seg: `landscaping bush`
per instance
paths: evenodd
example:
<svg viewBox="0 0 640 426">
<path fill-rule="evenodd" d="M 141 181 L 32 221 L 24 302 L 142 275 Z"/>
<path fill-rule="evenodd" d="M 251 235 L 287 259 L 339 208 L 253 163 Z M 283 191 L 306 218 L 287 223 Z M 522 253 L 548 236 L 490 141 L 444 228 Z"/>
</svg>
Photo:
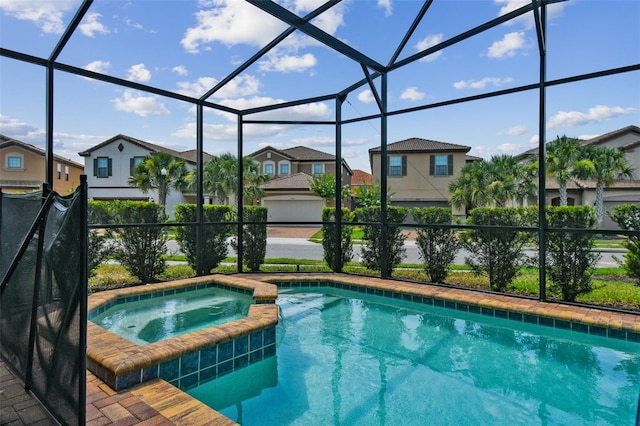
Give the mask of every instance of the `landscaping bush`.
<svg viewBox="0 0 640 426">
<path fill-rule="evenodd" d="M 243 263 L 252 271 L 259 271 L 260 266 L 264 261 L 266 254 L 267 232 L 267 216 L 268 208 L 260 206 L 245 206 L 243 209 L 243 220 L 246 222 L 257 222 L 244 225 L 242 237 L 243 241 Z M 237 238 L 232 241 L 232 246 L 237 253 L 238 247 Z"/>
<path fill-rule="evenodd" d="M 560 292 L 563 300 L 573 302 L 577 296 L 588 293 L 592 290 L 592 283 L 591 278 L 595 270 L 595 266 L 600 257 L 599 253 L 592 251 L 595 244 L 595 235 L 586 233 L 548 231 L 546 237 L 546 264 L 545 271 L 552 282 L 549 287 L 552 291 Z M 588 206 L 564 206 L 556 207 L 548 206 L 546 210 L 547 224 L 549 228 L 593 228 L 596 223 L 596 217 L 594 209 Z"/>
<path fill-rule="evenodd" d="M 202 225 L 203 245 L 201 251 L 202 268 L 201 273 L 208 274 L 212 269 L 217 267 L 228 255 L 227 244 L 227 239 L 233 229 L 231 224 L 218 223 Z M 197 245 L 197 226 L 181 226 L 176 228 L 176 239 L 190 266 L 197 271 L 197 260 L 198 256 Z M 232 220 L 233 210 L 231 206 L 223 205 L 203 205 L 203 222 L 228 222 Z M 174 212 L 177 222 L 196 222 L 197 207 L 195 204 L 180 204 L 175 206 Z"/>
<path fill-rule="evenodd" d="M 416 243 L 418 247 L 420 256 L 423 261 L 425 271 L 429 276 L 431 281 L 437 283 L 444 283 L 448 273 L 448 268 L 453 262 L 460 248 L 461 244 L 455 230 L 450 228 L 417 228 L 417 234 Z M 453 218 L 451 209 L 439 207 L 427 207 L 422 209 L 418 208 L 411 209 L 411 213 L 414 221 L 419 224 L 444 224 L 448 225 L 452 224 Z"/>
<path fill-rule="evenodd" d="M 628 235 L 622 245 L 628 250 L 623 256 L 623 260 L 616 259 L 623 268 L 628 276 L 636 280 L 636 284 L 640 284 L 640 235 Z M 631 205 L 621 205 L 614 207 L 614 210 L 608 214 L 618 225 L 622 230 L 633 231 L 640 231 L 640 204 L 635 204 Z"/>
<path fill-rule="evenodd" d="M 90 276 L 94 276 L 97 267 L 109 258 L 113 253 L 113 246 L 110 242 L 110 232 L 90 228 L 88 236 L 88 270 Z M 111 223 L 113 215 L 111 202 L 88 200 L 88 224 L 100 224 L 105 225 Z"/>
<path fill-rule="evenodd" d="M 530 262 L 523 250 L 525 245 L 532 240 L 532 235 L 526 232 L 501 229 L 497 227 L 521 227 L 530 226 L 535 215 L 534 210 L 526 208 L 483 208 L 471 209 L 467 219 L 467 224 L 474 225 L 496 226 L 496 229 L 471 229 L 463 233 L 462 245 L 472 254 L 464 260 L 476 274 L 487 274 L 489 278 L 490 288 L 503 293 L 519 273 L 521 268 Z"/>
<path fill-rule="evenodd" d="M 167 238 L 162 226 L 141 226 L 139 227 L 127 227 L 119 228 L 118 235 L 118 240 L 114 248 L 114 256 L 131 274 L 139 279 L 144 284 L 153 282 L 155 276 L 162 273 L 166 268 L 166 264 L 163 258 L 167 251 L 166 243 Z M 120 224 L 149 223 L 162 223 L 165 217 L 164 206 L 149 202 L 137 201 L 113 201 L 114 223 Z"/>
<path fill-rule="evenodd" d="M 342 223 L 340 239 L 337 238 L 337 226 L 335 223 L 336 208 L 330 207 L 324 207 L 322 214 L 322 219 L 323 223 L 322 228 L 323 238 L 322 240 L 324 259 L 333 272 L 341 272 L 345 264 L 353 259 L 353 251 L 352 236 L 353 226 L 345 225 L 345 223 L 353 222 L 354 214 L 346 208 L 342 208 Z M 341 251 L 341 257 L 337 256 L 339 247 Z"/>
<path fill-rule="evenodd" d="M 386 240 L 383 241 L 382 223 L 379 225 L 363 225 L 363 234 L 364 246 L 361 248 L 362 260 L 363 265 L 367 268 L 378 271 L 383 271 L 383 265 L 390 275 L 394 267 L 401 263 L 406 252 L 404 245 L 407 236 L 403 234 L 401 227 L 386 226 Z M 359 222 L 382 222 L 381 207 L 377 206 L 371 207 L 359 208 L 354 211 Z M 409 210 L 403 207 L 391 206 L 387 206 L 387 223 L 402 224 Z M 383 263 L 383 249 L 386 248 L 387 260 L 386 264 Z"/>
</svg>

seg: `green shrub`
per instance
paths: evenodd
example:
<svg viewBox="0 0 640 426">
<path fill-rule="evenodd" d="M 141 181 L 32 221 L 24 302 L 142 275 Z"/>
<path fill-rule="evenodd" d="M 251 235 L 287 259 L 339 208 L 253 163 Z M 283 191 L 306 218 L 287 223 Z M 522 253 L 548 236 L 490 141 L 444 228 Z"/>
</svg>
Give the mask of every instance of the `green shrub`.
<svg viewBox="0 0 640 426">
<path fill-rule="evenodd" d="M 636 284 L 640 284 L 640 233 L 633 235 L 628 235 L 622 245 L 628 250 L 623 256 L 623 261 L 616 259 L 623 268 L 628 276 L 636 280 Z M 632 205 L 621 205 L 614 207 L 613 213 L 609 213 L 610 217 L 615 221 L 622 230 L 633 231 L 640 231 L 640 204 L 634 204 Z"/>
<path fill-rule="evenodd" d="M 201 251 L 202 268 L 200 273 L 207 274 L 216 267 L 227 257 L 227 238 L 232 230 L 232 224 L 217 223 L 219 224 L 207 224 L 202 226 L 203 244 Z M 197 226 L 181 226 L 176 228 L 176 239 L 191 268 L 197 270 L 198 251 L 197 246 Z M 203 222 L 228 222 L 232 219 L 233 211 L 232 206 L 222 205 L 203 205 Z M 174 212 L 177 222 L 196 222 L 197 207 L 195 204 L 180 204 L 175 206 Z"/>
<path fill-rule="evenodd" d="M 163 258 L 167 251 L 166 242 L 167 238 L 162 226 L 119 227 L 118 241 L 114 248 L 114 256 L 131 274 L 139 279 L 144 284 L 153 282 L 155 276 L 162 273 L 166 268 L 166 264 Z M 165 217 L 164 206 L 149 202 L 137 201 L 113 201 L 113 208 L 114 215 L 113 223 L 120 224 L 131 224 L 162 223 Z"/>
<path fill-rule="evenodd" d="M 455 259 L 456 255 L 460 248 L 461 244 L 455 230 L 450 228 L 417 228 L 417 234 L 416 243 L 418 247 L 420 256 L 423 261 L 425 271 L 429 275 L 431 282 L 444 283 L 448 274 L 448 269 Z M 427 207 L 422 209 L 416 208 L 411 210 L 412 218 L 419 224 L 444 224 L 448 225 L 452 224 L 453 218 L 451 209 L 439 207 Z"/>
<path fill-rule="evenodd" d="M 588 293 L 592 290 L 592 283 L 591 278 L 595 270 L 595 266 L 600 257 L 599 253 L 592 251 L 595 244 L 595 235 L 587 233 L 549 231 L 546 235 L 546 244 L 545 248 L 546 260 L 545 271 L 552 282 L 549 287 L 552 291 L 560 292 L 563 300 L 573 302 L 577 296 Z M 556 207 L 548 206 L 546 210 L 547 224 L 549 228 L 593 228 L 596 223 L 596 218 L 594 209 L 588 206 L 564 206 Z"/>
<path fill-rule="evenodd" d="M 260 266 L 264 261 L 266 255 L 267 233 L 267 208 L 260 206 L 245 206 L 243 209 L 243 220 L 246 222 L 257 222 L 244 225 L 242 234 L 243 244 L 243 264 L 248 267 L 251 271 L 259 271 Z M 238 247 L 237 238 L 232 241 L 232 246 L 237 253 Z"/>
<path fill-rule="evenodd" d="M 323 237 L 322 242 L 323 247 L 324 259 L 333 272 L 341 272 L 345 264 L 353 259 L 352 231 L 354 226 L 344 225 L 353 221 L 354 214 L 346 208 L 342 208 L 342 224 L 340 238 L 339 242 L 337 236 L 337 226 L 335 222 L 336 207 L 325 207 L 322 212 L 322 219 L 323 223 L 322 228 Z M 341 251 L 341 255 L 338 259 L 338 247 Z"/>
<path fill-rule="evenodd" d="M 531 221 L 534 216 L 531 209 L 521 208 L 481 208 L 471 209 L 467 219 L 467 224 L 474 225 L 494 226 L 497 228 L 487 229 L 470 229 L 463 234 L 463 247 L 471 253 L 471 257 L 467 257 L 465 261 L 476 274 L 488 274 L 490 289 L 501 292 L 505 291 L 522 269 L 530 260 L 523 251 L 525 244 L 531 241 L 531 235 L 526 232 L 501 229 L 497 227 L 522 227 L 531 225 Z"/>
<path fill-rule="evenodd" d="M 94 276 L 97 268 L 113 254 L 113 246 L 110 242 L 111 233 L 95 229 L 90 229 L 88 236 L 88 270 L 90 276 Z M 103 201 L 88 200 L 88 224 L 100 224 L 104 225 L 112 223 L 113 212 L 112 209 L 112 203 Z"/>
<path fill-rule="evenodd" d="M 402 262 L 405 253 L 404 242 L 407 236 L 402 233 L 402 228 L 395 226 L 386 226 L 386 240 L 383 240 L 382 224 L 378 225 L 370 225 L 363 225 L 363 239 L 365 243 L 361 248 L 362 262 L 365 267 L 377 271 L 382 271 L 383 267 L 390 275 L 394 267 Z M 382 218 L 381 207 L 377 206 L 372 207 L 358 208 L 355 212 L 359 222 L 376 222 L 380 223 Z M 387 223 L 400 224 L 404 222 L 408 209 L 403 207 L 391 206 L 387 206 Z M 383 259 L 383 252 L 386 248 L 387 257 L 385 265 Z"/>
</svg>

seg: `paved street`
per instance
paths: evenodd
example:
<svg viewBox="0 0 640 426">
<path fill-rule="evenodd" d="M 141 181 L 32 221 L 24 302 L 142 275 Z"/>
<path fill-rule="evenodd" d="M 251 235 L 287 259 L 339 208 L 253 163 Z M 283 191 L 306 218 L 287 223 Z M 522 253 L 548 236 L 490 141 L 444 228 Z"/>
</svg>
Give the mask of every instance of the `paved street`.
<svg viewBox="0 0 640 426">
<path fill-rule="evenodd" d="M 322 260 L 323 256 L 323 249 L 320 243 L 311 242 L 304 238 L 268 237 L 266 258 L 292 258 L 301 259 Z M 620 249 L 602 250 L 602 256 L 597 265 L 601 267 L 613 267 L 618 266 L 612 256 L 622 258 L 623 253 Z M 421 262 L 415 241 L 411 240 L 405 241 L 406 254 L 404 260 L 405 263 L 419 263 Z M 462 249 L 456 257 L 455 264 L 465 264 L 464 260 L 469 254 Z M 174 241 L 168 241 L 169 253 L 179 253 L 179 249 L 178 244 Z M 354 260 L 358 261 L 360 253 L 360 245 L 354 245 Z M 235 252 L 229 246 L 229 254 L 234 256 Z M 531 255 L 535 254 L 535 250 L 526 250 Z"/>
</svg>

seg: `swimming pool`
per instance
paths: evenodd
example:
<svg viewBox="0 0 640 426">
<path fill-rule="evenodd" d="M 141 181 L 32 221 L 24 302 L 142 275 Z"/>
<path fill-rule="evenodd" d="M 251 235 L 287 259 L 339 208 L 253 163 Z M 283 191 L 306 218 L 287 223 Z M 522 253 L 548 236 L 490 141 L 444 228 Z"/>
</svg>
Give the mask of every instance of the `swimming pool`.
<svg viewBox="0 0 640 426">
<path fill-rule="evenodd" d="M 162 293 L 150 294 L 145 298 L 118 304 L 93 317 L 90 321 L 138 345 L 145 345 L 238 319 L 246 317 L 250 306 L 253 302 L 253 298 L 249 295 L 213 287 L 186 292 L 165 295 Z"/>
<path fill-rule="evenodd" d="M 230 418 L 244 424 L 276 425 L 349 424 L 600 424 L 627 425 L 635 422 L 640 374 L 640 345 L 634 342 L 520 322 L 435 306 L 429 306 L 334 288 L 304 288 L 282 291 L 277 301 L 281 312 L 277 332 L 277 355 L 192 389 L 187 392 Z"/>
</svg>

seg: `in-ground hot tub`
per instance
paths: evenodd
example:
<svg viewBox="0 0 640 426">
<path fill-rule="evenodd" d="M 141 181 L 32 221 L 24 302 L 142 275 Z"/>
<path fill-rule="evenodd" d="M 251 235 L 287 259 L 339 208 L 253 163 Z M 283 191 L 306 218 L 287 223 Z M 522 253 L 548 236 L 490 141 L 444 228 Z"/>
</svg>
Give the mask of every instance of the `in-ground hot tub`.
<svg viewBox="0 0 640 426">
<path fill-rule="evenodd" d="M 115 390 L 121 390 L 155 378 L 161 378 L 184 390 L 226 374 L 275 354 L 275 327 L 278 313 L 275 301 L 277 294 L 277 286 L 238 277 L 215 275 L 97 293 L 89 296 L 87 368 Z M 188 293 L 198 294 L 206 293 L 208 289 L 221 289 L 251 296 L 254 302 L 244 317 L 151 343 L 130 341 L 92 322 L 120 304 L 129 303 L 144 305 L 147 300 L 164 299 L 177 295 L 181 297 Z"/>
</svg>

